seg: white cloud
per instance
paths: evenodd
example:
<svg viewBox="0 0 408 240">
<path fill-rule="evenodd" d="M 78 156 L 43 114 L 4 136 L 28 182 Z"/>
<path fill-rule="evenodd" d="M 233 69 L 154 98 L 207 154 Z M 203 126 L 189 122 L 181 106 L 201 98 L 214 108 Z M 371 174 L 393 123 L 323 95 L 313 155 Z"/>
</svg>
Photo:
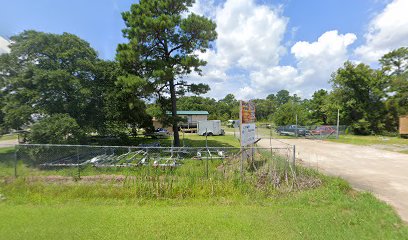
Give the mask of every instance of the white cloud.
<svg viewBox="0 0 408 240">
<path fill-rule="evenodd" d="M 215 4 L 214 0 L 197 0 L 189 10 L 189 11 L 198 15 L 203 15 L 209 17 L 213 19 L 215 18 L 215 14 L 217 6 Z"/>
<path fill-rule="evenodd" d="M 385 9 L 371 20 L 368 31 L 365 35 L 365 44 L 359 47 L 355 51 L 356 55 L 360 57 L 364 62 L 371 63 L 375 62 L 385 54 L 390 51 L 400 47 L 408 46 L 408 16 L 407 12 L 408 8 L 408 0 L 394 0 L 385 7 Z"/>
<path fill-rule="evenodd" d="M 217 57 L 224 59 L 229 63 L 245 69 L 257 68 L 274 65 L 277 65 L 281 56 L 285 53 L 285 48 L 281 45 L 288 20 L 280 14 L 280 9 L 276 9 L 263 5 L 256 5 L 253 0 L 227 0 L 223 6 L 218 8 L 216 14 L 216 20 L 218 36 L 217 43 Z"/>
<path fill-rule="evenodd" d="M 10 51 L 9 47 L 7 46 L 11 43 L 9 41 L 4 38 L 0 36 L 0 54 L 7 53 L 11 52 Z"/>
<path fill-rule="evenodd" d="M 297 61 L 297 66 L 302 78 L 298 83 L 304 87 L 312 86 L 318 88 L 323 87 L 327 87 L 327 81 L 329 80 L 331 73 L 343 65 L 344 62 L 349 59 L 348 48 L 357 39 L 356 35 L 351 33 L 344 34 L 339 34 L 337 30 L 326 32 L 319 37 L 317 41 L 312 43 L 304 42 L 298 42 L 291 48 L 291 52 L 295 57 Z"/>
<path fill-rule="evenodd" d="M 263 69 L 250 73 L 251 85 L 258 96 L 254 95 L 253 97 L 263 97 L 272 92 L 275 92 L 281 89 L 286 89 L 294 93 L 296 92 L 304 97 L 308 97 L 316 90 L 329 87 L 328 83 L 331 73 L 343 65 L 348 58 L 348 47 L 357 39 L 354 34 L 348 33 L 343 35 L 338 33 L 338 31 L 328 31 L 321 35 L 317 41 L 311 43 L 302 41 L 296 43 L 292 46 L 291 51 L 296 60 L 296 66 L 276 66 Z"/>
<path fill-rule="evenodd" d="M 284 36 L 287 30 L 288 18 L 282 16 L 282 8 L 256 4 L 254 0 L 228 0 L 222 5 L 207 5 L 201 0 L 191 10 L 201 15 L 213 9 L 214 14 L 210 15 L 217 24 L 218 39 L 216 41 L 216 48 L 205 53 L 198 53 L 201 59 L 206 60 L 208 64 L 203 69 L 203 78 L 196 75 L 190 76 L 189 79 L 195 82 L 206 82 L 212 89 L 208 96 L 220 98 L 231 92 L 239 99 L 262 98 L 272 93 L 285 89 L 308 98 L 316 90 L 322 88 L 329 88 L 328 81 L 332 72 L 339 68 L 349 57 L 348 47 L 356 41 L 356 36 L 350 33 L 340 34 L 336 30 L 323 33 L 315 42 L 299 41 L 293 45 L 288 53 L 285 46 L 290 43 L 284 41 Z M 280 66 L 280 60 L 286 54 L 292 54 L 295 60 L 294 66 Z"/>
<path fill-rule="evenodd" d="M 294 84 L 299 75 L 299 73 L 297 69 L 291 66 L 275 66 L 277 67 L 265 68 L 264 70 L 252 72 L 250 75 L 251 83 L 259 89 L 264 89 L 268 91 L 272 90 L 281 89 L 286 87 L 291 84 Z"/>
<path fill-rule="evenodd" d="M 196 75 L 190 76 L 189 79 L 195 82 L 206 82 L 213 88 L 209 95 L 214 97 L 221 98 L 231 91 L 237 94 L 238 88 L 250 82 L 247 76 L 243 81 L 242 71 L 247 75 L 255 71 L 272 66 L 277 66 L 281 57 L 285 54 L 286 49 L 282 44 L 283 39 L 286 29 L 288 19 L 281 15 L 281 9 L 263 5 L 256 4 L 254 0 L 227 0 L 221 5 L 216 6 L 213 0 L 209 1 L 199 0 L 190 10 L 191 12 L 213 18 L 217 26 L 218 37 L 216 41 L 216 48 L 203 53 L 198 53 L 199 57 L 207 62 L 207 66 L 203 68 L 203 78 Z M 243 94 L 251 94 L 246 89 L 238 91 Z"/>
</svg>

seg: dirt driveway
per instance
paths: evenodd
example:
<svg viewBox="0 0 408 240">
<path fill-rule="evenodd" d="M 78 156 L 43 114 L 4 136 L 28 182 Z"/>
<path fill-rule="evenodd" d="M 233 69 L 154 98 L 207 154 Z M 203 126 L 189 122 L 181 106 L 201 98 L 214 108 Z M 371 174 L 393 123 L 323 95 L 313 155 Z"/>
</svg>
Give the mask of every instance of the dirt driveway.
<svg viewBox="0 0 408 240">
<path fill-rule="evenodd" d="M 408 154 L 399 153 L 362 146 L 329 142 L 316 140 L 296 139 L 280 139 L 282 141 L 296 146 L 297 158 L 302 160 L 305 165 L 316 168 L 323 172 L 334 176 L 338 176 L 348 181 L 354 188 L 371 192 L 394 207 L 404 221 L 408 222 Z M 269 140 L 260 140 L 259 145 L 263 147 L 269 147 Z"/>
</svg>

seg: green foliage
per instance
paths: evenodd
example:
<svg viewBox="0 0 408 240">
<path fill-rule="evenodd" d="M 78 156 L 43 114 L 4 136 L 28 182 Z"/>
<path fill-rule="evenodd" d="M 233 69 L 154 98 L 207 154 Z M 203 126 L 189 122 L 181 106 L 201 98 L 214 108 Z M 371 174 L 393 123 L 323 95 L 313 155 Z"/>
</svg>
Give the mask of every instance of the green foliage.
<svg viewBox="0 0 408 240">
<path fill-rule="evenodd" d="M 94 77 L 94 64 L 97 59 L 96 52 L 90 47 L 88 43 L 71 34 L 65 33 L 61 35 L 44 33 L 33 31 L 25 31 L 18 35 L 11 37 L 10 53 L 1 56 L 1 71 L 5 80 L 5 105 L 2 110 L 6 113 L 5 123 L 14 129 L 30 123 L 32 114 L 44 114 L 67 113 L 74 118 L 82 126 L 88 126 L 87 109 L 93 105 L 89 100 L 92 96 L 91 88 Z"/>
<path fill-rule="evenodd" d="M 386 96 L 384 90 L 386 87 L 387 79 L 382 70 L 372 70 L 369 66 L 362 64 L 356 65 L 350 62 L 346 62 L 343 68 L 338 69 L 333 75 L 331 80 L 334 98 L 337 104 L 341 106 L 342 118 L 342 124 L 351 125 L 354 133 L 359 134 L 379 133 L 384 130 L 384 121 L 383 117 L 386 111 L 383 99 Z"/>
<path fill-rule="evenodd" d="M 388 97 L 386 103 L 387 112 L 386 119 L 387 130 L 393 132 L 397 130 L 399 116 L 406 115 L 408 114 L 408 47 L 402 47 L 384 55 L 380 60 L 383 69 L 389 77 L 388 89 L 385 89 L 389 96 Z"/>
<path fill-rule="evenodd" d="M 50 144 L 78 144 L 83 137 L 83 133 L 80 127 L 75 120 L 66 114 L 55 114 L 44 118 L 34 124 L 31 128 L 31 132 L 29 135 L 29 139 L 31 143 Z"/>
<path fill-rule="evenodd" d="M 279 126 L 286 125 L 295 124 L 296 122 L 296 114 L 297 116 L 299 125 L 305 125 L 309 124 L 308 119 L 308 113 L 306 108 L 304 104 L 297 102 L 293 100 L 289 100 L 288 102 L 279 107 L 277 111 L 273 116 L 274 123 Z"/>
<path fill-rule="evenodd" d="M 401 75 L 407 72 L 408 68 L 408 47 L 403 47 L 396 49 L 384 55 L 379 61 L 381 64 L 383 68 L 387 73 L 388 74 L 392 76 L 397 75 Z"/>
<path fill-rule="evenodd" d="M 208 179 L 201 188 L 194 189 L 199 195 L 191 199 L 182 199 L 182 193 L 175 200 L 135 198 L 136 189 L 142 189 L 137 180 L 130 188 L 130 177 L 126 185 L 113 182 L 105 184 L 78 183 L 58 184 L 44 184 L 20 181 L 16 181 L 5 187 L 0 186 L 5 200 L 0 202 L 0 218 L 9 220 L 0 222 L 0 235 L 6 239 L 72 239 L 74 235 L 86 239 L 133 239 L 137 238 L 146 239 L 227 239 L 235 238 L 244 239 L 406 239 L 408 228 L 399 218 L 390 206 L 378 200 L 369 193 L 362 193 L 351 190 L 348 184 L 339 179 L 329 178 L 324 180 L 325 184 L 316 189 L 287 193 L 277 194 L 273 197 L 251 194 L 237 194 L 231 189 L 237 189 L 233 184 L 219 185 L 215 179 Z M 223 197 L 215 197 L 212 193 L 218 194 L 220 190 L 229 194 Z M 158 183 L 153 182 L 150 187 L 154 187 Z"/>
<path fill-rule="evenodd" d="M 289 91 L 285 90 L 281 90 L 277 92 L 276 96 L 276 100 L 279 106 L 280 106 L 286 103 L 290 100 L 290 95 Z"/>
<path fill-rule="evenodd" d="M 172 117 L 168 120 L 173 125 L 175 145 L 179 146 L 179 138 L 177 128 L 178 119 L 176 115 L 177 107 L 176 100 L 178 96 L 182 96 L 187 92 L 198 94 L 207 92 L 210 88 L 204 84 L 188 84 L 182 77 L 193 72 L 201 72 L 200 67 L 207 63 L 198 58 L 197 52 L 205 52 L 217 35 L 215 31 L 216 25 L 209 19 L 192 13 L 184 17 L 184 15 L 192 5 L 194 1 L 190 0 L 142 0 L 138 3 L 132 5 L 130 11 L 121 14 L 127 27 L 123 30 L 124 37 L 128 39 L 128 43 L 118 45 L 117 52 L 117 59 L 127 75 L 121 83 L 124 88 L 129 88 L 133 91 L 140 91 L 158 98 L 158 102 L 163 110 L 162 118 L 166 118 L 165 112 L 171 109 Z"/>
<path fill-rule="evenodd" d="M 115 83 L 123 73 L 116 62 L 106 61 L 98 59 L 96 51 L 92 49 L 88 43 L 74 35 L 66 33 L 61 35 L 30 31 L 26 31 L 18 35 L 12 37 L 11 52 L 0 56 L 0 127 L 18 129 L 26 127 L 35 122 L 36 116 L 60 114 L 66 114 L 77 122 L 83 132 L 96 133 L 103 135 L 116 135 L 120 133 L 126 133 L 128 126 L 135 127 L 151 127 L 151 120 L 145 111 L 145 105 L 141 98 L 143 97 L 132 91 L 124 91 L 121 85 Z M 42 143 L 47 140 L 41 139 Z"/>
<path fill-rule="evenodd" d="M 328 118 L 325 107 L 326 107 L 326 102 L 329 94 L 326 90 L 320 89 L 313 94 L 312 98 L 309 102 L 309 107 L 311 110 L 311 117 L 314 124 L 315 125 L 322 125 L 320 124 L 327 125 L 328 123 Z"/>
</svg>

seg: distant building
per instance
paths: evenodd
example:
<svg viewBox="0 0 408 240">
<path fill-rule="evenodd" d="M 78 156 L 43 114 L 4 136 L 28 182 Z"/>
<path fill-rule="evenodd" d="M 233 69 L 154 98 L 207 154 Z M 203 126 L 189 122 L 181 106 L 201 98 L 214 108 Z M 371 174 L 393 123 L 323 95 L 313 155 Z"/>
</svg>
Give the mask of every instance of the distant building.
<svg viewBox="0 0 408 240">
<path fill-rule="evenodd" d="M 208 120 L 208 115 L 209 115 L 208 111 L 177 111 L 177 115 L 182 118 L 186 118 L 186 122 L 182 123 L 179 124 L 180 127 L 186 129 L 197 128 L 197 125 L 198 121 L 203 121 Z M 153 120 L 153 124 L 156 129 L 158 128 L 162 128 L 163 126 L 158 120 L 154 119 Z M 170 110 L 165 114 L 170 115 L 172 115 L 171 114 Z M 170 130 L 168 131 L 172 131 L 171 127 L 170 127 L 166 129 Z"/>
</svg>

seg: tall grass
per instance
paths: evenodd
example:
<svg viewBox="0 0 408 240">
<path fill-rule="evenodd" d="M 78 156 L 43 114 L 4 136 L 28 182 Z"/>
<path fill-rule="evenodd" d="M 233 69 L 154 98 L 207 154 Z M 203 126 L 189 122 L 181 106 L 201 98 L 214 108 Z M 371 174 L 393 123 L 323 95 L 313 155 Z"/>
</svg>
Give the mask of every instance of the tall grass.
<svg viewBox="0 0 408 240">
<path fill-rule="evenodd" d="M 9 176 L 3 183 L 3 187 L 7 193 L 19 188 L 18 192 L 26 193 L 24 197 L 41 195 L 42 196 L 66 196 L 70 198 L 111 198 L 128 199 L 135 198 L 158 199 L 166 198 L 171 199 L 226 197 L 268 196 L 281 191 L 296 190 L 294 171 L 292 171 L 286 157 L 280 154 L 266 150 L 257 150 L 253 155 L 243 162 L 243 169 L 241 173 L 241 162 L 239 154 L 232 157 L 221 159 L 213 159 L 209 158 L 195 159 L 188 158 L 178 161 L 182 164 L 177 167 L 156 167 L 143 165 L 130 167 L 109 167 L 101 168 L 89 165 L 76 167 L 56 168 L 43 168 L 35 167 L 21 160 L 17 165 L 18 179 L 11 178 L 13 170 L 13 165 L 0 164 L 0 172 L 5 176 Z"/>
</svg>

